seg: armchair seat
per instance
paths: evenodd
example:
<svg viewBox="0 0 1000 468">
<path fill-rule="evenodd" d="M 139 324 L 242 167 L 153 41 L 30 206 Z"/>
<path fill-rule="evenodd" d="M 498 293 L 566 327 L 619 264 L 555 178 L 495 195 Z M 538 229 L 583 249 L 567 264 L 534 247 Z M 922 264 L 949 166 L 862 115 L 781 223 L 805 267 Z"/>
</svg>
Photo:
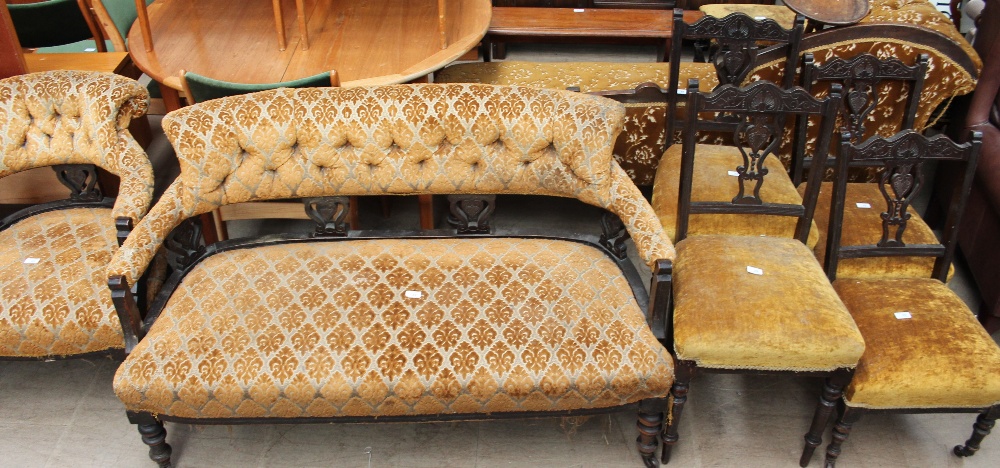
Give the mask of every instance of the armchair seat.
<svg viewBox="0 0 1000 468">
<path fill-rule="evenodd" d="M 675 266 L 675 290 L 674 330 L 675 350 L 678 360 L 695 361 L 699 367 L 731 369 L 786 370 L 804 372 L 824 371 L 854 367 L 865 348 L 864 342 L 848 311 L 834 292 L 811 251 L 799 241 L 792 238 L 706 235 L 689 237 L 677 244 L 677 262 Z M 763 275 L 749 274 L 747 266 L 763 269 Z M 747 291 L 760 293 L 747 297 Z"/>
<path fill-rule="evenodd" d="M 612 407 L 667 395 L 673 379 L 672 358 L 653 336 L 620 268 L 603 251 L 570 241 L 512 238 L 359 240 L 278 244 L 215 253 L 192 268 L 174 292 L 147 335 L 131 353 L 115 376 L 114 389 L 128 409 L 181 418 L 239 418 L 364 417 L 550 411 Z"/>
<path fill-rule="evenodd" d="M 106 268 L 118 246 L 111 208 L 72 208 L 41 213 L 24 219 L 0 232 L 0 282 L 0 356 L 17 357 L 63 356 L 125 348 L 121 327 L 106 284 Z"/>
<path fill-rule="evenodd" d="M 739 177 L 726 175 L 742 163 L 742 155 L 736 147 L 719 145 L 697 144 L 691 195 L 693 202 L 729 202 L 738 191 Z M 788 216 L 729 214 L 702 214 L 692 214 L 689 221 L 689 235 L 720 234 L 739 236 L 765 236 L 790 238 L 794 237 L 797 219 Z M 676 230 L 680 171 L 682 152 L 682 145 L 672 145 L 663 155 L 657 170 L 651 204 L 668 236 L 674 240 Z M 802 199 L 781 163 L 775 157 L 769 161 L 768 182 L 761 186 L 761 198 L 771 203 L 802 204 Z M 816 247 L 819 237 L 814 222 L 809 234 L 807 243 L 810 248 Z M 752 193 L 752 187 L 747 186 L 748 193 Z"/>
<path fill-rule="evenodd" d="M 857 246 L 875 244 L 882 236 L 881 215 L 886 209 L 886 201 L 876 183 L 847 183 L 841 245 L 846 246 Z M 936 257 L 886 256 L 882 257 L 845 258 L 838 260 L 837 278 L 871 279 L 894 278 L 926 278 L 931 275 Z M 815 251 L 819 264 L 825 264 L 826 244 L 833 187 L 832 183 L 824 182 L 821 186 L 815 214 L 815 221 L 819 238 Z M 908 220 L 903 240 L 907 244 L 938 244 L 938 238 L 919 214 L 911 211 L 912 217 Z M 954 267 L 949 266 L 949 281 L 954 272 Z M 805 184 L 799 187 L 800 195 L 805 190 Z M 870 208 L 857 207 L 866 203 Z M 890 194 L 892 189 L 887 187 Z"/>
<path fill-rule="evenodd" d="M 834 287 L 851 312 L 866 341 L 866 348 L 852 381 L 845 391 L 845 401 L 850 406 L 881 409 L 904 408 L 981 408 L 1000 404 L 1000 350 L 961 299 L 944 284 L 934 278 L 872 280 L 840 279 L 834 282 Z M 910 311 L 911 319 L 896 319 L 895 312 Z"/>
</svg>

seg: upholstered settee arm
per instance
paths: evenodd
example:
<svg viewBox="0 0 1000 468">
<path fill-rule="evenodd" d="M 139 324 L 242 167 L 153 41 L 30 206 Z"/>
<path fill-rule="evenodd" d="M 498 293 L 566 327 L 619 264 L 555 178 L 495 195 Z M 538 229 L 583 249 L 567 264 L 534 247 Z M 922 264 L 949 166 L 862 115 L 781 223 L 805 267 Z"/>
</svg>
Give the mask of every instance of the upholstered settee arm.
<svg viewBox="0 0 1000 468">
<path fill-rule="evenodd" d="M 126 217 L 137 223 L 144 217 L 152 202 L 154 186 L 154 179 L 151 165 L 146 154 L 138 143 L 126 130 L 119 137 L 119 148 L 116 157 L 118 161 L 118 174 L 120 179 L 119 192 L 114 205 L 112 214 L 115 218 Z"/>
<path fill-rule="evenodd" d="M 673 262 L 676 254 L 674 246 L 664 230 L 658 218 L 650 205 L 625 172 L 615 163 L 612 167 L 610 176 L 611 180 L 610 201 L 607 208 L 620 218 L 636 246 L 637 252 L 644 263 L 654 272 L 658 261 L 666 261 Z"/>
<path fill-rule="evenodd" d="M 116 252 L 112 258 L 107 270 L 108 278 L 122 276 L 127 283 L 126 288 L 134 285 L 150 265 L 155 255 L 171 231 L 189 216 L 182 209 L 180 198 L 178 194 L 181 181 L 175 181 L 165 192 L 158 203 L 153 208 L 136 226 L 128 236 L 125 242 Z"/>
</svg>

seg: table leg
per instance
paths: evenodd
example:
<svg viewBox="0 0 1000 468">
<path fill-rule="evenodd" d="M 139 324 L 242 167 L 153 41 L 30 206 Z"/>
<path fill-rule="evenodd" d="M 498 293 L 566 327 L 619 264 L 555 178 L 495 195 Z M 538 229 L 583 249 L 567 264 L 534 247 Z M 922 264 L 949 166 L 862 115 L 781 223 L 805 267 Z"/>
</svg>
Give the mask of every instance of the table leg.
<svg viewBox="0 0 1000 468">
<path fill-rule="evenodd" d="M 420 214 L 420 227 L 425 230 L 434 229 L 435 225 L 434 219 L 433 200 L 433 195 L 419 195 L 418 197 Z"/>
<path fill-rule="evenodd" d="M 161 83 L 160 86 L 161 93 L 165 108 L 168 112 L 180 109 L 183 105 L 181 104 L 179 92 L 172 88 Z"/>
</svg>

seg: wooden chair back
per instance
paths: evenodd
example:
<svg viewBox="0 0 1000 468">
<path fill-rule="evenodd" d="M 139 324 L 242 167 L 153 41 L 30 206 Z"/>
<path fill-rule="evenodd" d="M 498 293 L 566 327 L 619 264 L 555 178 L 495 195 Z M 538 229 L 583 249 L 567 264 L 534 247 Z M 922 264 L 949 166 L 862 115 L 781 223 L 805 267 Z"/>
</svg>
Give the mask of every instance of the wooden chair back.
<svg viewBox="0 0 1000 468">
<path fill-rule="evenodd" d="M 932 273 L 935 278 L 945 283 L 958 241 L 957 231 L 971 187 L 982 144 L 982 133 L 973 131 L 968 143 L 957 144 L 943 135 L 928 138 L 912 130 L 906 130 L 889 138 L 875 137 L 855 146 L 849 132 L 842 133 L 835 172 L 835 181 L 830 216 L 825 269 L 829 278 L 834 281 L 839 259 L 887 256 L 910 256 L 937 257 Z M 902 239 L 911 215 L 908 211 L 911 203 L 924 186 L 926 163 L 933 161 L 963 164 L 962 178 L 954 186 L 940 244 L 906 245 Z M 882 237 L 870 245 L 841 246 L 840 242 L 843 223 L 849 167 L 853 165 L 866 165 L 884 168 L 878 185 L 886 202 L 886 209 L 882 214 Z"/>
<path fill-rule="evenodd" d="M 836 116 L 841 99 L 839 85 L 833 85 L 830 94 L 825 99 L 817 99 L 801 88 L 785 89 L 771 82 L 760 81 L 743 88 L 725 84 L 710 94 L 700 93 L 697 80 L 689 80 L 687 92 L 687 117 L 684 124 L 676 236 L 677 243 L 687 235 L 689 217 L 693 214 L 743 214 L 789 216 L 798 218 L 794 237 L 806 244 L 820 188 L 818 177 L 811 177 L 802 205 L 769 203 L 761 198 L 761 188 L 769 171 L 765 163 L 770 155 L 776 170 L 785 171 L 775 155 L 781 142 L 786 117 L 815 116 L 821 120 L 820 143 L 814 155 L 812 173 L 816 173 L 825 162 Z M 729 176 L 739 177 L 738 191 L 730 202 L 692 202 L 692 191 L 697 137 L 700 132 L 724 134 L 730 139 L 727 143 L 738 148 L 743 156 L 742 164 L 729 171 Z M 702 118 L 702 113 L 724 115 L 725 119 Z"/>
<path fill-rule="evenodd" d="M 114 51 L 121 52 L 128 51 L 126 40 L 129 30 L 139 15 L 136 4 L 134 0 L 79 0 L 91 11 L 104 38 L 111 42 Z M 150 4 L 154 0 L 144 0 L 146 5 Z"/>
<path fill-rule="evenodd" d="M 881 59 L 869 53 L 863 53 L 848 59 L 834 58 L 820 65 L 816 64 L 812 53 L 806 53 L 803 60 L 802 87 L 813 94 L 813 85 L 819 82 L 838 83 L 844 88 L 838 131 L 852 135 L 852 143 L 859 143 L 864 137 L 869 116 L 878 106 L 891 106 L 900 104 L 900 95 L 890 95 L 888 82 L 902 82 L 901 90 L 905 90 L 905 112 L 900 130 L 913 129 L 929 60 L 929 54 L 920 54 L 914 66 L 908 66 L 898 59 L 892 57 Z M 791 171 L 793 182 L 797 185 L 802 182 L 805 167 L 812 161 L 805 156 L 807 133 L 807 125 L 800 122 L 797 128 Z"/>
<path fill-rule="evenodd" d="M 732 84 L 739 85 L 743 83 L 750 72 L 756 65 L 762 42 L 783 46 L 787 45 L 787 63 L 781 85 L 786 88 L 792 87 L 799 60 L 799 45 L 804 31 L 804 17 L 797 15 L 792 29 L 787 30 L 771 19 L 756 20 L 742 13 L 733 13 L 723 18 L 705 16 L 690 25 L 684 21 L 684 9 L 674 9 L 673 24 L 673 38 L 669 61 L 670 65 L 669 96 L 667 122 L 667 144 L 671 144 L 677 123 L 677 103 L 682 100 L 677 93 L 684 92 L 679 81 L 684 40 L 710 40 L 709 59 L 715 66 L 720 85 Z"/>
</svg>

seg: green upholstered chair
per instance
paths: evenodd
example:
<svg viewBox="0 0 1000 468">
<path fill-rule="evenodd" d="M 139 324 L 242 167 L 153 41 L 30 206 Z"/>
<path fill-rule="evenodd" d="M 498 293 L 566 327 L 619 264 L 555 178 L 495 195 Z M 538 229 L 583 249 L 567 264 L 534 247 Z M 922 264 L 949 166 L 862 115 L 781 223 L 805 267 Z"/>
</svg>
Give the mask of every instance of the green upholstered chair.
<svg viewBox="0 0 1000 468">
<path fill-rule="evenodd" d="M 853 163 L 877 164 L 885 168 L 881 178 L 883 199 L 881 216 L 869 218 L 883 233 L 865 245 L 842 245 L 839 229 L 831 230 L 827 244 L 826 272 L 864 337 L 866 347 L 851 381 L 845 390 L 839 417 L 826 457 L 826 466 L 833 467 L 854 423 L 865 413 L 872 411 L 905 413 L 980 412 L 971 438 L 962 446 L 955 446 L 954 453 L 959 456 L 973 455 L 1000 415 L 1000 348 L 986 332 L 966 304 L 944 283 L 957 246 L 958 228 L 971 187 L 983 135 L 976 131 L 966 144 L 958 145 L 941 135 L 929 139 L 910 129 L 889 138 L 874 137 L 856 146 L 851 144 L 849 133 L 842 136 L 837 164 L 830 225 L 840 227 L 852 207 L 847 204 L 848 167 Z M 933 161 L 960 166 L 962 175 L 952 187 L 949 210 L 940 241 L 918 244 L 901 242 L 910 222 L 909 203 L 919 193 L 925 179 L 922 173 Z M 839 260 L 901 255 L 930 257 L 934 262 L 933 272 L 921 278 L 837 278 Z"/>
<path fill-rule="evenodd" d="M 226 97 L 280 88 L 340 87 L 339 76 L 335 70 L 295 80 L 277 83 L 239 83 L 217 80 L 194 73 L 181 70 L 180 74 L 184 92 L 191 104 Z M 223 206 L 212 212 L 215 232 L 218 240 L 225 240 L 229 238 L 226 226 L 227 221 L 246 219 L 273 218 L 284 219 L 309 219 L 302 209 L 302 201 L 273 201 L 269 202 L 250 202 Z M 349 220 L 352 228 L 358 227 L 356 198 L 351 198 Z"/>
<path fill-rule="evenodd" d="M 111 46 L 110 50 L 122 52 L 127 51 L 127 38 L 128 32 L 138 17 L 135 0 L 85 0 L 89 5 L 95 16 L 102 33 Z M 154 0 L 145 0 L 147 5 L 151 4 Z"/>
<path fill-rule="evenodd" d="M 38 48 L 37 52 L 46 53 L 101 51 L 107 50 L 106 43 L 99 44 L 93 39 L 101 34 L 92 27 L 82 9 L 82 0 L 49 0 L 35 3 L 7 5 L 19 42 L 23 48 Z"/>
</svg>

